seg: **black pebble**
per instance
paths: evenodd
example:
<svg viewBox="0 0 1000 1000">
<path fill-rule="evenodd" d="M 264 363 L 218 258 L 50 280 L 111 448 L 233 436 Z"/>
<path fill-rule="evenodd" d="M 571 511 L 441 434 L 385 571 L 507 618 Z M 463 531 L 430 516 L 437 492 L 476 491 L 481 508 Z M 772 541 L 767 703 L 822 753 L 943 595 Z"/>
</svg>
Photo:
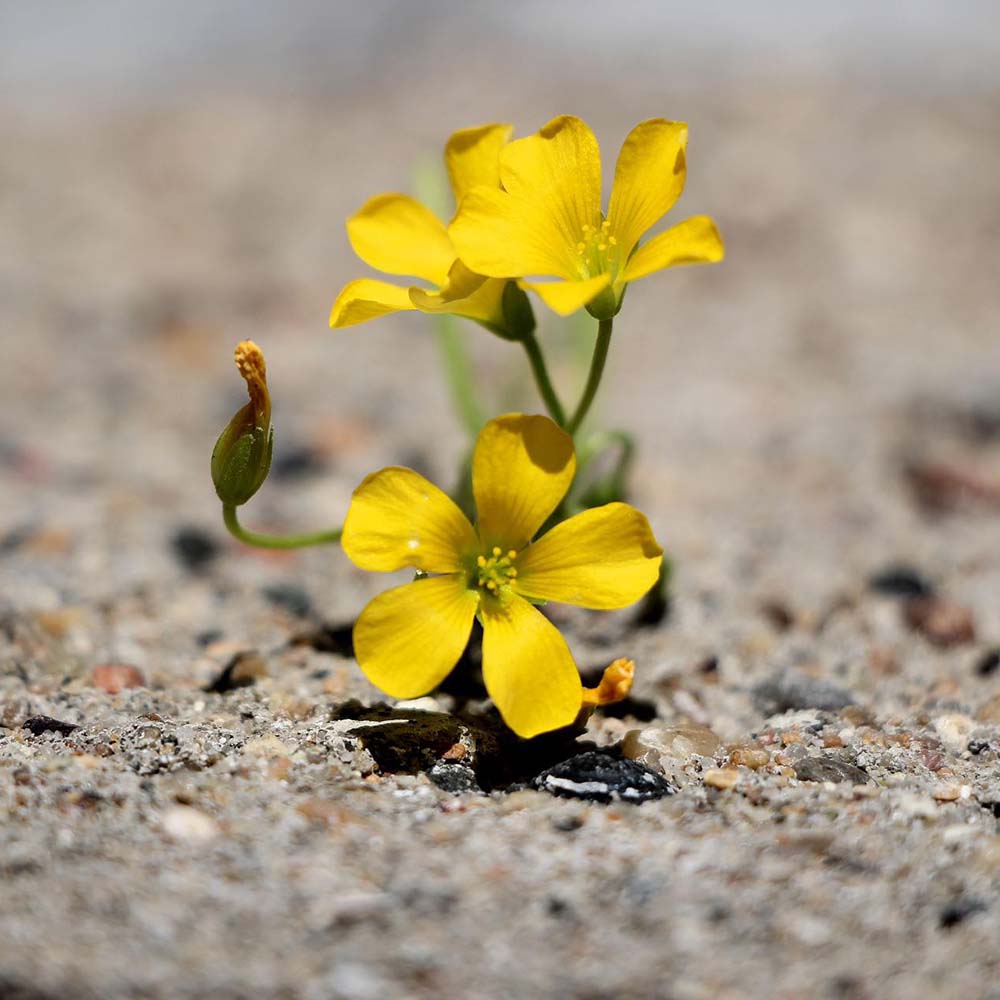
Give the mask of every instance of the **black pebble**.
<svg viewBox="0 0 1000 1000">
<path fill-rule="evenodd" d="M 301 618 L 307 618 L 312 612 L 312 603 L 310 597 L 303 588 L 295 584 L 287 583 L 278 583 L 265 586 L 261 589 L 262 595 L 272 604 L 287 611 L 294 616 Z"/>
<path fill-rule="evenodd" d="M 812 782 L 848 782 L 854 785 L 860 785 L 872 783 L 869 775 L 863 770 L 855 766 L 830 756 L 820 756 L 807 757 L 793 765 L 798 780 Z"/>
<path fill-rule="evenodd" d="M 215 538 L 203 529 L 193 526 L 183 526 L 174 532 L 171 538 L 171 547 L 176 557 L 185 568 L 192 572 L 201 572 L 220 554 L 220 547 Z"/>
<path fill-rule="evenodd" d="M 991 649 L 984 654 L 977 662 L 975 668 L 975 672 L 978 676 L 985 677 L 993 675 L 1000 667 L 1000 649 Z"/>
<path fill-rule="evenodd" d="M 532 782 L 533 787 L 561 797 L 577 798 L 605 803 L 616 801 L 635 803 L 661 798 L 675 793 L 676 789 L 662 777 L 635 761 L 619 759 L 607 753 L 596 751 L 590 751 L 572 757 L 540 773 Z"/>
<path fill-rule="evenodd" d="M 869 588 L 873 591 L 884 595 L 908 598 L 913 597 L 931 597 L 935 591 L 934 586 L 913 568 L 904 564 L 900 564 L 887 567 L 874 575 L 869 580 Z"/>
<path fill-rule="evenodd" d="M 441 761 L 434 764 L 427 773 L 430 780 L 438 787 L 445 791 L 456 794 L 473 791 L 478 793 L 480 790 L 475 773 L 471 768 L 464 764 L 453 762 Z"/>
<path fill-rule="evenodd" d="M 319 473 L 325 468 L 325 462 L 322 455 L 313 448 L 306 446 L 297 446 L 290 449 L 286 448 L 274 457 L 270 470 L 270 476 L 276 480 L 289 480 L 305 478 Z"/>
<path fill-rule="evenodd" d="M 47 732 L 54 732 L 64 737 L 80 727 L 78 725 L 58 720 L 45 716 L 37 716 L 26 719 L 22 724 L 22 728 L 37 736 Z"/>
<path fill-rule="evenodd" d="M 950 929 L 965 921 L 969 917 L 987 909 L 985 903 L 976 899 L 959 899 L 946 906 L 941 912 L 939 918 L 939 926 L 943 929 Z"/>
</svg>

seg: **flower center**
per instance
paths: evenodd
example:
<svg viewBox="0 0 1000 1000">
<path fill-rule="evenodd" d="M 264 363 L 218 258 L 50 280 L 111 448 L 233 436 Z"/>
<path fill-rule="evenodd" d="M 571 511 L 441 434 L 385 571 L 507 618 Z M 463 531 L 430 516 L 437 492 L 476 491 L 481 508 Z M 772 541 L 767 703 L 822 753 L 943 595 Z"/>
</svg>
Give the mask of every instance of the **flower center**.
<svg viewBox="0 0 1000 1000">
<path fill-rule="evenodd" d="M 478 586 L 493 595 L 498 595 L 502 589 L 508 586 L 517 575 L 517 571 L 513 564 L 518 552 L 512 549 L 505 553 L 499 546 L 493 546 L 490 556 L 478 555 L 476 566 L 476 581 Z"/>
<path fill-rule="evenodd" d="M 598 228 L 584 223 L 581 239 L 576 244 L 576 251 L 581 269 L 587 278 L 610 272 L 617 266 L 617 259 L 619 250 L 617 238 L 612 234 L 609 221 L 605 219 Z"/>
</svg>

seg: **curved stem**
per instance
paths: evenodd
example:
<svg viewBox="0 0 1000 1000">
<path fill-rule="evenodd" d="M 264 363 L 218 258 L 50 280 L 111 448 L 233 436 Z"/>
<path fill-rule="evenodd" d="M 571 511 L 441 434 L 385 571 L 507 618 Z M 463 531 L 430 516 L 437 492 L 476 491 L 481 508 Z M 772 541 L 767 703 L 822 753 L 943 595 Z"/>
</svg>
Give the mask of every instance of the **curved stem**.
<svg viewBox="0 0 1000 1000">
<path fill-rule="evenodd" d="M 242 542 L 256 547 L 274 549 L 292 549 L 339 542 L 342 534 L 342 528 L 299 535 L 279 536 L 248 531 L 239 524 L 236 506 L 229 504 L 223 504 L 223 517 L 225 524 L 231 535 Z"/>
<path fill-rule="evenodd" d="M 613 319 L 601 319 L 599 323 L 597 338 L 585 387 L 577 408 L 566 429 L 572 436 L 579 429 L 589 410 L 601 381 L 610 344 L 613 324 Z"/>
<path fill-rule="evenodd" d="M 566 420 L 563 408 L 556 394 L 537 340 L 533 332 L 525 335 L 521 339 L 528 357 L 537 387 L 551 417 L 560 427 L 565 426 Z"/>
</svg>

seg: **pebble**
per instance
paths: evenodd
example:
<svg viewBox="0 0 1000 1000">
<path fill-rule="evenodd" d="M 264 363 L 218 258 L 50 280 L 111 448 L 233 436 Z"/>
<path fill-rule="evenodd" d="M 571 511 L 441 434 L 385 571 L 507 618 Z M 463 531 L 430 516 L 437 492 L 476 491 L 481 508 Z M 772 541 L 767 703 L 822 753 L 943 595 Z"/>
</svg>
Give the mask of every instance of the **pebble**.
<svg viewBox="0 0 1000 1000">
<path fill-rule="evenodd" d="M 633 760 L 620 760 L 609 754 L 598 751 L 589 751 L 570 758 L 540 773 L 532 782 L 532 786 L 557 796 L 579 798 L 605 803 L 615 801 L 638 803 L 674 794 L 677 789 L 661 776 Z"/>
<path fill-rule="evenodd" d="M 662 758 L 666 756 L 678 760 L 686 760 L 693 756 L 712 756 L 721 744 L 718 736 L 707 727 L 692 725 L 688 726 L 653 726 L 628 731 L 623 738 L 621 749 L 624 757 L 660 771 L 665 770 Z"/>
<path fill-rule="evenodd" d="M 80 727 L 76 724 L 65 722 L 46 716 L 35 716 L 27 719 L 22 723 L 22 727 L 35 736 L 50 732 L 56 733 L 61 736 L 66 736 Z"/>
<path fill-rule="evenodd" d="M 214 536 L 201 528 L 193 526 L 182 526 L 173 533 L 170 540 L 172 551 L 182 565 L 190 572 L 199 572 L 205 570 L 216 559 L 220 552 L 220 547 Z"/>
<path fill-rule="evenodd" d="M 996 694 L 985 702 L 978 711 L 977 716 L 980 721 L 989 723 L 1000 724 L 1000 694 Z"/>
<path fill-rule="evenodd" d="M 948 600 L 936 597 L 919 597 L 908 600 L 904 607 L 904 618 L 909 627 L 920 633 L 932 643 L 941 648 L 947 648 L 975 640 L 975 626 L 971 612 L 963 606 Z"/>
<path fill-rule="evenodd" d="M 908 598 L 921 597 L 930 597 L 934 592 L 934 586 L 914 568 L 904 564 L 897 564 L 885 568 L 872 576 L 868 581 L 869 589 L 877 593 L 891 596 Z"/>
<path fill-rule="evenodd" d="M 206 692 L 221 693 L 253 685 L 256 681 L 268 676 L 267 664 L 257 653 L 244 650 L 235 654 L 210 684 L 205 687 Z"/>
<path fill-rule="evenodd" d="M 770 761 L 770 753 L 765 749 L 748 745 L 734 748 L 729 755 L 730 763 L 734 766 L 745 766 L 753 770 L 758 770 L 766 766 Z"/>
<path fill-rule="evenodd" d="M 244 746 L 242 751 L 244 755 L 268 757 L 289 757 L 293 751 L 276 736 L 270 735 L 248 741 Z"/>
<path fill-rule="evenodd" d="M 976 663 L 975 668 L 975 673 L 981 677 L 986 677 L 994 675 L 1000 667 L 1000 649 L 994 648 L 989 650 L 980 657 Z"/>
<path fill-rule="evenodd" d="M 170 808 L 162 815 L 161 824 L 165 833 L 173 839 L 194 843 L 206 843 L 217 837 L 221 831 L 215 820 L 204 812 L 190 806 L 178 805 Z"/>
<path fill-rule="evenodd" d="M 754 687 L 752 693 L 757 708 L 768 716 L 794 710 L 815 709 L 832 711 L 844 708 L 852 704 L 855 700 L 849 692 L 829 682 L 811 677 L 806 674 L 785 669 L 777 672 Z"/>
<path fill-rule="evenodd" d="M 110 694 L 117 694 L 126 689 L 143 687 L 147 684 L 143 673 L 136 667 L 127 664 L 110 663 L 97 665 L 91 670 L 91 680 L 94 686 Z"/>
<path fill-rule="evenodd" d="M 967 748 L 970 738 L 976 727 L 976 722 L 968 716 L 958 713 L 950 713 L 933 718 L 933 727 L 944 744 L 953 750 L 961 752 Z"/>
<path fill-rule="evenodd" d="M 704 775 L 704 784 L 709 787 L 715 788 L 721 790 L 727 790 L 731 789 L 738 783 L 740 776 L 739 771 L 735 768 L 718 768 L 707 770 Z"/>
<path fill-rule="evenodd" d="M 935 800 L 943 802 L 951 802 L 969 798 L 971 794 L 971 790 L 969 786 L 962 786 L 952 783 L 936 785 L 932 792 L 932 796 Z"/>
<path fill-rule="evenodd" d="M 824 755 L 819 755 L 804 758 L 794 763 L 795 774 L 800 781 L 815 782 L 848 782 L 855 785 L 865 784 L 871 781 L 870 776 L 862 769 L 833 757 Z"/>
</svg>

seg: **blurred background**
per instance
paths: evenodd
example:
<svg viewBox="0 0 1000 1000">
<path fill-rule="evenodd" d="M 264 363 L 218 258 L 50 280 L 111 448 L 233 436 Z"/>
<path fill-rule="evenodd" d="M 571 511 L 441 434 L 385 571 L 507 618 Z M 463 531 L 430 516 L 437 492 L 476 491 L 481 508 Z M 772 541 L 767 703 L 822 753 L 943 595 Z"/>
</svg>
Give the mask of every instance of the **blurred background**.
<svg viewBox="0 0 1000 1000">
<path fill-rule="evenodd" d="M 183 586 L 191 565 L 222 564 L 241 584 L 287 573 L 309 590 L 324 615 L 353 615 L 361 586 L 329 551 L 269 560 L 226 543 L 206 467 L 214 438 L 244 396 L 230 359 L 237 340 L 255 338 L 268 357 L 278 439 L 274 476 L 244 515 L 251 526 L 302 530 L 338 521 L 359 478 L 385 462 L 407 462 L 447 483 L 464 444 L 451 413 L 428 318 L 408 313 L 333 334 L 325 321 L 343 283 L 368 271 L 349 251 L 343 220 L 373 193 L 412 188 L 455 127 L 507 119 L 524 136 L 560 112 L 584 116 L 602 140 L 607 178 L 625 132 L 650 115 L 684 119 L 692 126 L 687 189 L 670 219 L 703 212 L 715 217 L 729 247 L 723 266 L 675 270 L 635 285 L 619 324 L 597 420 L 635 429 L 644 448 L 634 490 L 683 570 L 718 582 L 739 573 L 823 597 L 877 558 L 932 549 L 948 565 L 961 563 L 951 534 L 928 533 L 908 475 L 944 451 L 959 463 L 957 494 L 989 509 L 995 502 L 989 430 L 1000 409 L 995 248 L 1000 228 L 1000 35 L 991 3 L 870 5 L 535 2 L 134 3 L 127 2 L 0 4 L 0 322 L 4 349 L 0 449 L 6 601 L 30 610 L 121 599 L 139 586 Z M 463 330 L 490 410 L 538 406 L 518 351 L 471 326 Z M 575 398 L 593 331 L 542 314 L 542 335 L 564 397 Z M 159 628 L 139 645 L 107 624 L 89 634 L 110 656 L 161 657 Z M 206 596 L 180 630 L 203 631 L 219 609 Z"/>
<path fill-rule="evenodd" d="M 0 918 L 0 993 L 66 995 L 176 995 L 387 996 L 510 995 L 619 996 L 623 968 L 641 996 L 666 995 L 656 970 L 686 969 L 677 997 L 768 995 L 819 995 L 816 956 L 824 947 L 832 997 L 869 996 L 851 978 L 904 955 L 914 994 L 965 975 L 968 997 L 980 991 L 995 957 L 996 905 L 973 954 L 935 908 L 966 892 L 958 920 L 978 911 L 996 873 L 996 790 L 947 791 L 967 826 L 950 840 L 928 821 L 945 754 L 923 711 L 970 711 L 994 694 L 980 721 L 997 722 L 1000 567 L 1000 19 L 995 2 L 696 3 L 573 0 L 426 2 L 0 0 L 0 754 L 16 776 L 4 784 L 3 877 L 21 878 Z M 632 491 L 677 567 L 669 616 L 655 629 L 634 630 L 632 615 L 560 617 L 580 666 L 591 672 L 626 651 L 639 662 L 635 694 L 644 718 L 704 725 L 723 741 L 750 739 L 776 710 L 855 702 L 847 752 L 921 791 L 871 805 L 774 772 L 760 779 L 777 840 L 748 798 L 706 799 L 700 777 L 661 810 L 589 811 L 590 842 L 547 795 L 530 807 L 481 796 L 476 811 L 407 775 L 367 785 L 331 719 L 348 697 L 377 698 L 349 657 L 349 622 L 385 581 L 352 569 L 337 548 L 282 555 L 246 549 L 227 538 L 208 472 L 213 441 L 246 396 L 231 359 L 239 340 L 255 339 L 267 356 L 277 439 L 272 477 L 242 514 L 249 528 L 295 532 L 338 524 L 361 477 L 387 463 L 408 464 L 449 486 L 466 443 L 451 410 L 430 319 L 410 313 L 332 333 L 326 319 L 341 286 L 370 272 L 350 252 L 343 221 L 374 193 L 415 190 L 455 128 L 501 119 L 525 136 L 564 112 L 584 117 L 599 135 L 607 182 L 621 141 L 635 123 L 655 115 L 690 122 L 687 189 L 666 222 L 711 214 L 728 244 L 724 264 L 664 272 L 632 286 L 619 320 L 594 425 L 633 429 L 641 445 Z M 489 412 L 541 409 L 518 349 L 473 326 L 461 327 Z M 576 399 L 596 323 L 548 317 L 535 305 L 562 398 Z M 802 820 L 857 839 L 827 856 L 816 837 L 791 850 L 779 838 L 794 795 Z M 221 695 L 220 670 L 241 650 L 259 652 L 255 687 Z M 873 717 L 909 719 L 910 757 L 874 749 Z M 68 752 L 57 734 L 25 735 L 25 718 L 67 719 L 87 753 Z M 959 738 L 946 762 L 972 781 L 989 776 Z M 783 669 L 820 686 L 762 699 Z M 974 865 L 962 851 L 974 826 L 990 841 Z M 117 695 L 105 665 L 122 665 L 135 688 Z M 895 599 L 937 597 L 905 617 Z M 607 717 L 602 738 L 613 742 L 629 723 Z"/>
</svg>

